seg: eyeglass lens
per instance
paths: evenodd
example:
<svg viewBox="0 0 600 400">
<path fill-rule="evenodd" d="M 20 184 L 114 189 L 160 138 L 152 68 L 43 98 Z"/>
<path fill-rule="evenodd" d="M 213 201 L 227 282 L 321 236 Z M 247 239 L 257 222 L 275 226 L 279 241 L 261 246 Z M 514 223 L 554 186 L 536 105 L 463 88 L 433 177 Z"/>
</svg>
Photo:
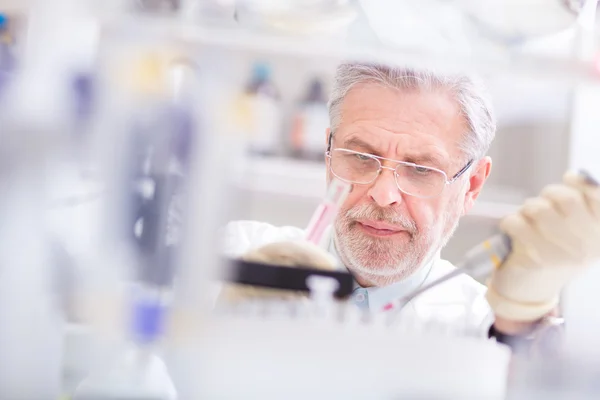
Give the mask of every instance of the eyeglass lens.
<svg viewBox="0 0 600 400">
<path fill-rule="evenodd" d="M 330 167 L 333 173 L 339 178 L 352 183 L 361 184 L 368 184 L 373 182 L 378 176 L 382 166 L 380 161 L 373 156 L 344 149 L 335 149 L 331 151 L 330 160 Z M 420 166 L 407 163 L 399 163 L 395 169 L 395 178 L 398 188 L 404 192 L 411 195 L 421 197 L 431 197 L 436 196 L 441 193 L 446 183 L 446 176 L 440 171 L 423 166 Z"/>
</svg>

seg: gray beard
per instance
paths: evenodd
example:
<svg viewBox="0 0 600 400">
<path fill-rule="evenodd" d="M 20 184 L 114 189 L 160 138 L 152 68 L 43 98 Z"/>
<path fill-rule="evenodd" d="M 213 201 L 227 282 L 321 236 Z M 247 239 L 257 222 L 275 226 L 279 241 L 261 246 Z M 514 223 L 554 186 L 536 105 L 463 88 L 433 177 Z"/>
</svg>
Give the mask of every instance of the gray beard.
<svg viewBox="0 0 600 400">
<path fill-rule="evenodd" d="M 395 249 L 384 239 L 371 238 L 357 231 L 353 227 L 354 223 L 345 216 L 340 214 L 336 220 L 334 234 L 334 243 L 339 256 L 350 272 L 352 272 L 362 284 L 378 287 L 385 286 L 404 280 L 432 261 L 447 244 L 457 229 L 460 216 L 458 212 L 444 214 L 441 234 L 435 232 L 431 229 L 424 233 L 414 230 L 407 246 L 407 251 L 401 252 Z M 429 237 L 429 241 L 421 239 Z"/>
</svg>

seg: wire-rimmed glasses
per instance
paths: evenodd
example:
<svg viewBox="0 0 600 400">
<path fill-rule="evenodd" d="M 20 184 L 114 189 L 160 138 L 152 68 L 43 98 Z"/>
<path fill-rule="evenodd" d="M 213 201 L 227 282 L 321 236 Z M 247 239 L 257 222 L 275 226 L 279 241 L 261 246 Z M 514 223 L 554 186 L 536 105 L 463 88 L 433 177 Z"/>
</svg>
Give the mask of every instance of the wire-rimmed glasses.
<svg viewBox="0 0 600 400">
<path fill-rule="evenodd" d="M 395 181 L 399 190 L 409 195 L 421 198 L 430 198 L 439 196 L 447 185 L 451 184 L 467 171 L 474 161 L 472 159 L 458 172 L 450 180 L 444 171 L 434 168 L 407 162 L 388 159 L 370 154 L 342 148 L 338 148 L 325 152 L 329 161 L 329 167 L 333 175 L 346 182 L 356 184 L 372 184 L 385 168 L 394 173 Z M 397 164 L 395 168 L 384 166 L 381 161 L 388 161 Z"/>
</svg>

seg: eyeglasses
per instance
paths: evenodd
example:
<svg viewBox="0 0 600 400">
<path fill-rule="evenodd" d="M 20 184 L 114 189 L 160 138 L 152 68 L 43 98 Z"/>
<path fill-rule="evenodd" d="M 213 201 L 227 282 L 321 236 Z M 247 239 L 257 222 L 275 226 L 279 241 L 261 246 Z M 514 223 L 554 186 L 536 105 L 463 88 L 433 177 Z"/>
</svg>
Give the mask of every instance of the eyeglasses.
<svg viewBox="0 0 600 400">
<path fill-rule="evenodd" d="M 446 185 L 451 184 L 467 171 L 474 161 L 469 161 L 460 171 L 449 180 L 445 172 L 435 168 L 423 166 L 408 162 L 398 161 L 342 148 L 338 148 L 325 152 L 329 162 L 329 167 L 333 175 L 346 182 L 356 184 L 369 184 L 375 181 L 384 168 L 394 172 L 395 181 L 399 190 L 409 195 L 421 198 L 430 198 L 438 196 L 442 193 Z M 382 160 L 388 161 L 398 164 L 395 168 L 388 167 L 382 165 Z"/>
</svg>

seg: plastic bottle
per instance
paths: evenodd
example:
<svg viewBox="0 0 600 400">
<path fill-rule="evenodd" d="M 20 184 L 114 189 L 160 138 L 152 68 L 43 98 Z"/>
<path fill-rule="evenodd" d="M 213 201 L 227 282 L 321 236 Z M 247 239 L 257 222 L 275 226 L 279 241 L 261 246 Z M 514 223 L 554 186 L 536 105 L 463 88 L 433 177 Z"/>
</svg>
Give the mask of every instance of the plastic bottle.
<svg viewBox="0 0 600 400">
<path fill-rule="evenodd" d="M 278 90 L 271 79 L 271 71 L 268 65 L 263 63 L 259 63 L 254 66 L 251 80 L 248 84 L 245 91 L 245 99 L 247 103 L 251 121 L 249 134 L 250 138 L 250 152 L 254 154 L 265 155 L 273 155 L 280 152 L 281 140 L 281 132 L 282 112 L 280 99 Z"/>
<path fill-rule="evenodd" d="M 310 84 L 304 98 L 298 106 L 293 123 L 290 140 L 291 152 L 293 156 L 306 159 L 323 161 L 326 145 L 325 130 L 329 125 L 329 119 L 327 107 L 327 102 L 322 83 L 319 79 L 315 78 Z"/>
</svg>

